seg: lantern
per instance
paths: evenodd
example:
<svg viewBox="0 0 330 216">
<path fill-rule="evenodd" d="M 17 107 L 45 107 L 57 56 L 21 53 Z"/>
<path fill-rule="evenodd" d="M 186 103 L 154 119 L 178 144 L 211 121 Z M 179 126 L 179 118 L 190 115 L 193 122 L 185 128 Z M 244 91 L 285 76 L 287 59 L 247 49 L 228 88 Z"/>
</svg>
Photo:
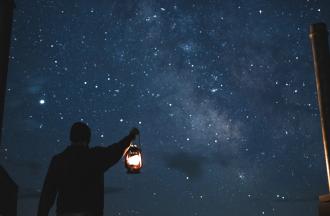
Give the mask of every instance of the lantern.
<svg viewBox="0 0 330 216">
<path fill-rule="evenodd" d="M 125 157 L 125 166 L 127 170 L 127 173 L 134 174 L 140 173 L 140 171 L 142 167 L 142 159 L 141 150 L 137 145 L 131 144 L 131 145 L 128 150 Z"/>
</svg>

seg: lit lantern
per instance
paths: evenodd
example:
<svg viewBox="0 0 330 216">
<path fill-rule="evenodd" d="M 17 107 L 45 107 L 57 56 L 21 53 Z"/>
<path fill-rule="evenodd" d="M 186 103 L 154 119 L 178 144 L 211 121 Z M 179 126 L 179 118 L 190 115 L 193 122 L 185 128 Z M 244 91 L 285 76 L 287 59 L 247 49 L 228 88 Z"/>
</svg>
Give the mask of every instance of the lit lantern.
<svg viewBox="0 0 330 216">
<path fill-rule="evenodd" d="M 142 166 L 142 160 L 141 149 L 136 145 L 131 145 L 128 150 L 125 157 L 125 166 L 127 170 L 128 173 L 135 173 L 133 174 L 140 173 Z"/>
</svg>

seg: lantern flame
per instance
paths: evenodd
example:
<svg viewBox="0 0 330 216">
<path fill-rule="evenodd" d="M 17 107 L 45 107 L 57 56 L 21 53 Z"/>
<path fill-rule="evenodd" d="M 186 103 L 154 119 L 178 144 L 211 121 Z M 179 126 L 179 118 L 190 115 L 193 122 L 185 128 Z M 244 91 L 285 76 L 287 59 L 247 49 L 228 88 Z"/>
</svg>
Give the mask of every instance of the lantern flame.
<svg viewBox="0 0 330 216">
<path fill-rule="evenodd" d="M 141 156 L 139 153 L 138 155 L 128 156 L 127 156 L 126 160 L 128 165 L 135 166 L 141 166 L 142 163 Z"/>
</svg>

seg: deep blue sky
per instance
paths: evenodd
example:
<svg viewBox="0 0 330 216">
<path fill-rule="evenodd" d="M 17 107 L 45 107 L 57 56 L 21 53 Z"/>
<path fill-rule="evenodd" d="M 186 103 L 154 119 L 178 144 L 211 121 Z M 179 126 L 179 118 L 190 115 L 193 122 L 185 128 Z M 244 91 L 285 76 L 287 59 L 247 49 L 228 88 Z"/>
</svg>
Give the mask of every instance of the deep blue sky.
<svg viewBox="0 0 330 216">
<path fill-rule="evenodd" d="M 140 127 L 144 161 L 143 172 L 139 175 L 127 175 L 122 161 L 106 173 L 107 194 L 105 201 L 105 215 L 140 215 L 144 216 L 191 215 L 201 216 L 272 215 L 290 216 L 295 215 L 317 215 L 318 195 L 326 193 L 327 188 L 313 66 L 308 32 L 310 24 L 322 21 L 330 24 L 330 1 L 306 0 L 179 1 L 123 0 L 119 1 L 93 0 L 16 0 L 7 90 L 3 144 L 0 149 L 0 159 L 20 187 L 19 214 L 23 216 L 35 215 L 38 193 L 51 157 L 66 148 L 69 143 L 68 135 L 71 124 L 80 120 L 88 123 L 92 129 L 92 146 L 111 144 L 127 134 L 132 126 Z"/>
</svg>

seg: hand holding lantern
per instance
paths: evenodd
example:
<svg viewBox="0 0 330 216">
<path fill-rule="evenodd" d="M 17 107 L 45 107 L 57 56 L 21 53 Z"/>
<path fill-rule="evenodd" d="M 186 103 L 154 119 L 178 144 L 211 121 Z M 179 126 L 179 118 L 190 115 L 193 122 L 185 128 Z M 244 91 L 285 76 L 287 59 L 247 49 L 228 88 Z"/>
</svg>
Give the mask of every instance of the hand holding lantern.
<svg viewBox="0 0 330 216">
<path fill-rule="evenodd" d="M 139 130 L 136 128 L 132 128 L 130 132 L 131 133 L 129 134 L 134 136 L 134 140 L 138 134 L 139 136 Z"/>
<path fill-rule="evenodd" d="M 135 139 L 137 135 L 139 136 L 138 143 L 138 145 L 136 144 L 131 143 L 131 144 L 125 155 L 125 166 L 127 170 L 128 173 L 133 174 L 131 173 L 137 174 L 135 173 L 140 173 L 140 169 L 142 168 L 142 159 L 140 139 L 139 131 L 137 128 L 133 128 L 130 133 L 130 135 L 133 135 Z"/>
</svg>

